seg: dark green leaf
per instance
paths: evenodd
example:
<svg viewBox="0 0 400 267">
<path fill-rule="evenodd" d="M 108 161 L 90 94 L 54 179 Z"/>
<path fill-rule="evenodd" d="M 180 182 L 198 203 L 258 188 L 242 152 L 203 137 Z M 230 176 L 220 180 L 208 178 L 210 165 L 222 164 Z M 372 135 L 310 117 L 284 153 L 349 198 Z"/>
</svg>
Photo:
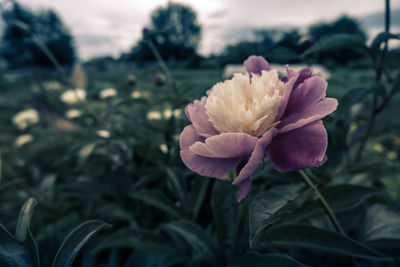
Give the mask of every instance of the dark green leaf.
<svg viewBox="0 0 400 267">
<path fill-rule="evenodd" d="M 98 244 L 94 250 L 94 252 L 98 252 L 105 249 L 122 247 L 123 248 L 133 248 L 151 252 L 158 252 L 174 250 L 174 247 L 159 233 L 144 229 L 123 229 L 105 238 Z"/>
<path fill-rule="evenodd" d="M 0 257 L 11 266 L 20 267 L 28 267 L 32 266 L 29 257 L 28 253 L 20 242 L 17 242 L 1 223 L 0 226 Z"/>
<path fill-rule="evenodd" d="M 103 222 L 104 221 L 90 220 L 92 221 L 87 221 L 81 224 L 72 231 L 65 239 L 59 249 L 54 259 L 52 266 L 55 267 L 70 267 L 79 251 L 88 240 L 101 230 L 105 228 L 111 227 L 110 225 Z"/>
<path fill-rule="evenodd" d="M 318 228 L 306 225 L 288 224 L 270 228 L 270 231 L 264 233 L 258 249 L 269 249 L 273 247 L 284 248 L 303 248 L 320 250 L 332 253 L 337 253 L 362 258 L 371 259 L 390 260 L 388 257 L 357 241 L 339 234 Z"/>
<path fill-rule="evenodd" d="M 370 240 L 366 242 L 367 245 L 372 248 L 384 254 L 394 258 L 400 259 L 400 253 L 399 255 L 400 247 L 400 239 L 394 239 L 387 238 L 383 239 L 380 239 Z"/>
<path fill-rule="evenodd" d="M 192 247 L 193 251 L 193 255 L 196 260 L 204 260 L 214 264 L 218 263 L 217 249 L 212 241 L 201 227 L 194 223 L 190 221 L 177 221 L 165 224 L 162 227 L 165 231 L 170 232 L 177 234 L 187 241 L 188 245 Z"/>
<path fill-rule="evenodd" d="M 192 218 L 195 220 L 197 218 L 203 204 L 207 191 L 210 181 L 210 179 L 206 179 L 198 177 L 196 178 L 195 178 L 193 182 L 194 184 L 192 188 L 192 197 L 193 195 L 192 202 L 193 211 L 192 214 Z"/>
<path fill-rule="evenodd" d="M 221 245 L 225 245 L 226 243 L 230 245 L 232 244 L 234 238 L 236 214 L 238 205 L 236 197 L 236 193 L 237 189 L 229 183 L 224 181 L 215 180 L 212 192 L 211 199 L 211 204 L 213 215 L 213 219 L 215 230 L 217 235 L 217 239 Z"/>
<path fill-rule="evenodd" d="M 141 190 L 132 193 L 129 195 L 133 198 L 141 201 L 145 203 L 161 210 L 169 214 L 174 217 L 179 218 L 184 218 L 185 216 L 175 207 L 174 202 L 166 197 L 165 195 L 158 191 L 154 190 Z"/>
<path fill-rule="evenodd" d="M 285 219 L 287 215 L 292 213 L 299 208 L 310 195 L 308 190 L 299 197 L 297 193 L 289 190 L 270 190 L 266 192 L 262 192 L 256 196 L 252 203 L 250 207 L 249 217 L 250 235 L 250 244 L 253 244 L 258 234 L 273 224 Z"/>
<path fill-rule="evenodd" d="M 364 42 L 358 35 L 346 34 L 335 34 L 319 41 L 301 55 L 304 57 L 316 53 L 334 51 L 332 50 L 349 49 L 353 49 L 358 48 L 368 52 L 368 49 Z"/>
<path fill-rule="evenodd" d="M 35 205 L 36 207 L 37 201 L 33 198 L 29 198 L 24 204 L 20 212 L 20 213 L 16 229 L 15 239 L 20 242 L 24 242 L 27 238 L 28 233 L 31 219 L 33 212 Z"/>
<path fill-rule="evenodd" d="M 249 252 L 244 255 L 240 257 L 233 260 L 231 264 L 234 265 L 253 267 L 258 266 L 264 266 L 285 267 L 303 267 L 308 266 L 299 262 L 292 258 L 287 255 L 275 253 L 267 254 L 262 254 L 255 252 Z"/>
</svg>

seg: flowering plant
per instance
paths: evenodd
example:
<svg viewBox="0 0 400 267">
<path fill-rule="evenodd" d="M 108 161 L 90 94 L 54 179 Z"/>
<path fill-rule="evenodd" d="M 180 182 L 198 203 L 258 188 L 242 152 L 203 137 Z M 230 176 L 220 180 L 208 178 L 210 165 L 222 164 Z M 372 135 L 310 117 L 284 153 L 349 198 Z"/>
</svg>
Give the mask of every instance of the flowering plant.
<svg viewBox="0 0 400 267">
<path fill-rule="evenodd" d="M 321 119 L 335 110 L 338 104 L 336 99 L 326 97 L 327 82 L 317 74 L 312 74 L 311 68 L 304 68 L 298 72 L 286 67 L 287 77 L 280 79 L 276 70 L 272 70 L 268 63 L 264 58 L 257 56 L 251 56 L 244 63 L 248 74 L 235 74 L 233 78 L 222 83 L 217 83 L 200 101 L 196 100 L 185 108 L 185 113 L 191 124 L 185 127 L 180 136 L 181 157 L 186 166 L 192 170 L 202 175 L 227 180 L 231 179 L 225 175 L 231 170 L 235 169 L 237 174 L 232 183 L 239 186 L 238 202 L 245 197 L 251 186 L 251 176 L 267 154 L 271 163 L 278 171 L 285 172 L 320 166 L 328 159 L 325 154 L 327 147 L 327 134 Z"/>
</svg>

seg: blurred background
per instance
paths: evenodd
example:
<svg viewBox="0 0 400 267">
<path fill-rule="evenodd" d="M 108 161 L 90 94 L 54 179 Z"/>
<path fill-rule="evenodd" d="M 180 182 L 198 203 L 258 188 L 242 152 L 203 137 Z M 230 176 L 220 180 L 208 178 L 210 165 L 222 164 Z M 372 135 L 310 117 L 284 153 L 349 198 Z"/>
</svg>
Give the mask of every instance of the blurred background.
<svg viewBox="0 0 400 267">
<path fill-rule="evenodd" d="M 385 21 L 385 1 L 344 0 L 218 1 L 104 0 L 0 0 L 0 222 L 8 229 L 15 229 L 20 208 L 29 197 L 34 197 L 39 203 L 32 218 L 32 232 L 37 241 L 43 266 L 49 265 L 64 237 L 76 226 L 87 219 L 99 219 L 114 226 L 84 248 L 85 253 L 79 254 L 76 266 L 181 266 L 189 262 L 192 267 L 213 265 L 203 236 L 208 235 L 218 248 L 213 255 L 224 263 L 230 255 L 239 257 L 249 250 L 247 211 L 251 201 L 258 193 L 277 186 L 296 191 L 304 190 L 296 173 L 279 173 L 267 164 L 255 174 L 251 193 L 241 207 L 235 202 L 236 188 L 222 182 L 202 177 L 186 169 L 179 156 L 179 134 L 188 122 L 184 115 L 184 106 L 201 96 L 216 83 L 232 76 L 233 72 L 245 72 L 242 63 L 251 55 L 261 55 L 284 75 L 284 65 L 289 64 L 296 69 L 309 65 L 329 81 L 327 95 L 339 99 L 339 110 L 324 120 L 329 136 L 328 161 L 323 167 L 313 170 L 317 182 L 329 192 L 329 186 L 346 183 L 364 188 L 353 192 L 347 186 L 341 194 L 354 197 L 342 203 L 339 218 L 347 223 L 346 229 L 352 237 L 364 241 L 359 225 L 364 225 L 368 231 L 376 218 L 390 218 L 388 224 L 396 226 L 398 239 L 400 176 L 400 122 L 393 114 L 398 114 L 400 101 L 396 89 L 400 55 L 398 36 L 375 38 L 381 32 L 400 33 L 400 1 L 391 1 L 390 24 Z M 304 263 L 312 265 L 317 259 L 322 265 L 333 266 L 347 262 L 348 258 L 303 251 L 277 250 L 271 252 L 287 253 Z M 181 236 L 172 225 L 177 219 L 190 221 L 192 234 L 201 236 L 194 241 L 192 236 Z M 349 218 L 345 207 L 356 208 L 361 215 Z M 376 204 L 389 203 L 392 210 L 376 208 Z M 200 240 L 202 244 L 187 246 L 183 244 Z M 378 110 L 370 121 L 371 108 Z M 233 229 L 242 233 L 235 236 L 229 233 Z M 339 41 L 331 41 L 333 36 L 343 36 Z M 367 55 L 362 47 L 368 47 L 372 53 Z M 335 201 L 337 193 L 331 193 L 331 201 Z M 383 44 L 389 38 L 388 47 Z"/>
</svg>

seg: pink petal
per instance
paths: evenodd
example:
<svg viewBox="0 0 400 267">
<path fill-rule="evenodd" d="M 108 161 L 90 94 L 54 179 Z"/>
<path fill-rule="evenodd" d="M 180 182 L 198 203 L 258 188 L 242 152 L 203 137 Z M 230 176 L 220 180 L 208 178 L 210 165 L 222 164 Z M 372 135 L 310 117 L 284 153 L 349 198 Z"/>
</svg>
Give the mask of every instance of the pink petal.
<svg viewBox="0 0 400 267">
<path fill-rule="evenodd" d="M 192 123 L 195 128 L 198 135 L 205 137 L 213 136 L 214 135 L 219 134 L 219 132 L 215 129 L 213 125 L 209 120 L 208 115 L 207 116 L 205 105 L 206 105 L 207 97 L 202 97 L 201 101 L 196 100 L 192 103 L 194 104 L 189 104 L 185 109 L 185 113 L 187 117 Z"/>
<path fill-rule="evenodd" d="M 318 102 L 309 106 L 302 110 L 301 109 L 296 112 L 292 112 L 291 114 L 286 117 L 282 118 L 282 123 L 279 125 L 283 128 L 279 129 L 281 133 L 287 132 L 303 126 L 314 121 L 319 120 L 336 110 L 338 103 L 336 99 L 330 98 L 326 98 Z"/>
<path fill-rule="evenodd" d="M 186 126 L 180 135 L 179 139 L 180 147 L 181 149 L 185 149 L 197 142 L 203 142 L 205 138 L 198 135 L 193 125 L 190 125 Z"/>
<path fill-rule="evenodd" d="M 213 158 L 231 158 L 247 156 L 251 154 L 255 147 L 259 139 L 244 133 L 223 133 L 218 135 L 212 136 L 206 139 L 205 142 L 197 142 L 190 147 L 190 150 L 194 153 L 201 156 Z"/>
<path fill-rule="evenodd" d="M 236 167 L 242 160 L 242 158 L 231 158 L 227 159 L 209 158 L 197 155 L 188 149 L 183 149 L 180 153 L 182 160 L 188 168 L 197 173 L 201 175 L 210 177 L 219 178 L 223 179 L 225 174 Z"/>
<path fill-rule="evenodd" d="M 247 177 L 247 178 L 243 180 L 238 184 L 237 185 L 239 188 L 238 193 L 238 197 L 237 199 L 239 203 L 247 194 L 250 189 L 252 182 L 251 177 Z"/>
<path fill-rule="evenodd" d="M 319 120 L 300 128 L 298 128 L 292 131 L 277 135 L 273 140 L 267 149 L 267 153 L 272 165 L 279 171 L 283 172 L 294 171 L 306 168 L 316 167 L 322 165 L 327 159 L 325 154 L 327 147 L 327 133 L 322 123 L 322 120 Z"/>
<path fill-rule="evenodd" d="M 271 128 L 269 131 L 264 134 L 258 142 L 248 161 L 241 170 L 239 174 L 235 179 L 232 184 L 238 184 L 252 175 L 252 174 L 257 168 L 264 158 L 265 151 L 267 147 L 271 142 L 272 138 L 279 132 L 276 128 Z"/>
<path fill-rule="evenodd" d="M 247 71 L 250 75 L 255 74 L 261 75 L 263 70 L 267 71 L 271 70 L 271 68 L 266 60 L 261 56 L 250 56 L 244 63 L 245 66 Z"/>
</svg>

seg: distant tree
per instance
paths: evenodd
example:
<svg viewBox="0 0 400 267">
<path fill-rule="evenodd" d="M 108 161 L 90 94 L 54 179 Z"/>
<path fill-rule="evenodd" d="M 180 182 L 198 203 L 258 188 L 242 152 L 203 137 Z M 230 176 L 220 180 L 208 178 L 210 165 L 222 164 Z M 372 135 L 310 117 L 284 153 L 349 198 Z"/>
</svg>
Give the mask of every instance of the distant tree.
<svg viewBox="0 0 400 267">
<path fill-rule="evenodd" d="M 308 32 L 312 42 L 316 42 L 321 39 L 326 38 L 334 34 L 343 33 L 358 35 L 363 41 L 366 41 L 367 37 L 365 33 L 356 19 L 351 18 L 347 16 L 343 16 L 330 23 L 321 23 L 312 25 L 308 30 Z M 341 51 L 325 53 L 321 53 L 318 57 L 318 61 L 324 61 L 328 60 L 336 62 L 336 63 L 345 64 L 350 61 L 362 57 L 362 52 L 356 50 L 350 49 L 346 49 Z"/>
<path fill-rule="evenodd" d="M 166 7 L 160 7 L 151 13 L 151 23 L 148 29 L 149 30 L 149 34 L 141 39 L 132 50 L 133 58 L 136 59 L 153 59 L 152 54 L 147 45 L 145 38 L 152 38 L 153 42 L 159 50 L 162 56 L 166 59 L 185 59 L 191 56 L 195 56 L 200 39 L 201 28 L 197 21 L 197 17 L 195 11 L 188 6 L 176 3 L 169 2 Z"/>
<path fill-rule="evenodd" d="M 73 38 L 62 22 L 58 15 L 53 10 L 46 10 L 35 13 L 15 2 L 14 1 L 13 7 L 3 12 L 2 16 L 5 23 L 2 35 L 2 42 L 0 48 L 0 56 L 8 62 L 11 67 L 22 67 L 36 65 L 50 66 L 51 63 L 40 48 L 35 43 L 32 37 L 35 36 L 43 42 L 61 64 L 70 65 L 75 61 L 75 50 L 73 44 Z"/>
</svg>

